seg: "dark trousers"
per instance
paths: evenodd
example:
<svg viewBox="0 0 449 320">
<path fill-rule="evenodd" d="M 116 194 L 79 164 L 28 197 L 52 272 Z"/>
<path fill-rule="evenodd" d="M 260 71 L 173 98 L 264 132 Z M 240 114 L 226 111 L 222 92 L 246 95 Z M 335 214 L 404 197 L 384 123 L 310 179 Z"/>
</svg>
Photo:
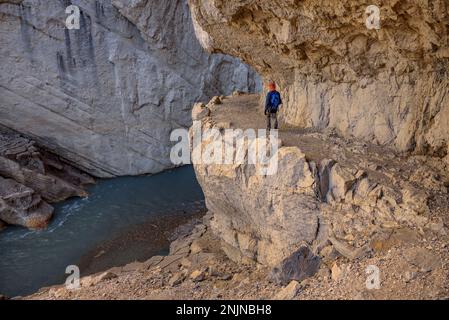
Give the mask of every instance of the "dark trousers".
<svg viewBox="0 0 449 320">
<path fill-rule="evenodd" d="M 278 128 L 278 120 L 277 113 L 268 113 L 267 116 L 267 130 L 270 131 L 272 126 L 272 120 L 274 120 L 274 129 L 277 130 Z"/>
</svg>

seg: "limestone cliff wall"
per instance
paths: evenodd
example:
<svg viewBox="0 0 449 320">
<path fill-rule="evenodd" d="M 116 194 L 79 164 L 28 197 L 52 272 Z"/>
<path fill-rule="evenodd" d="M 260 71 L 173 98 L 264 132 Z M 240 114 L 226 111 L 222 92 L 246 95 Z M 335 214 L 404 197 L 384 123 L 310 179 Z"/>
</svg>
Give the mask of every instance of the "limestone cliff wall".
<svg viewBox="0 0 449 320">
<path fill-rule="evenodd" d="M 275 1 L 255 0 L 230 1 L 226 0 L 189 0 L 190 5 L 201 42 L 210 52 L 224 52 L 241 58 L 255 68 L 266 80 L 273 79 L 279 83 L 284 97 L 286 107 L 282 113 L 283 123 L 301 127 L 336 128 L 344 137 L 353 136 L 384 145 L 390 145 L 401 151 L 412 151 L 444 157 L 448 154 L 449 130 L 449 87 L 448 83 L 449 57 L 449 2 L 444 0 L 426 1 L 411 0 L 363 1 L 348 0 L 342 1 L 327 0 L 323 1 L 312 0 L 296 1 L 279 0 Z M 368 29 L 365 23 L 367 17 L 366 8 L 370 5 L 377 5 L 380 10 L 380 29 Z"/>
<path fill-rule="evenodd" d="M 196 100 L 210 98 L 214 95 L 229 93 L 235 90 L 254 91 L 260 86 L 258 76 L 238 59 L 227 56 L 206 54 L 196 39 L 188 7 L 185 0 L 155 1 L 142 0 L 136 1 L 123 0 L 105 1 L 80 0 L 76 1 L 0 0 L 0 124 L 27 135 L 91 174 L 101 177 L 154 173 L 172 166 L 169 160 L 170 143 L 169 137 L 171 129 L 190 126 L 190 107 Z M 66 8 L 70 3 L 81 7 L 80 30 L 65 29 Z"/>
</svg>

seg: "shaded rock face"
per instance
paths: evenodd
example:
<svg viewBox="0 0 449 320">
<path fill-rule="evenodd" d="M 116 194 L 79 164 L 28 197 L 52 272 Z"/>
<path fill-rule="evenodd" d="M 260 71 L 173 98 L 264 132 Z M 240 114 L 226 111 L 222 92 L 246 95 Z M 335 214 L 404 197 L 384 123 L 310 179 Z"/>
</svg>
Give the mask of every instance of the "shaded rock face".
<svg viewBox="0 0 449 320">
<path fill-rule="evenodd" d="M 295 252 L 289 257 L 285 259 L 280 263 L 279 267 L 273 268 L 271 275 L 272 281 L 285 286 L 285 285 L 289 284 L 292 280 L 300 282 L 307 278 L 311 277 L 319 270 L 320 264 L 320 258 L 314 254 L 307 246 L 303 245 Z"/>
<path fill-rule="evenodd" d="M 88 195 L 83 189 L 87 185 L 95 182 L 92 178 L 69 165 L 58 157 L 38 147 L 34 141 L 0 127 L 0 222 L 36 229 L 46 227 L 53 214 L 53 208 L 49 203 L 57 202 L 72 197 Z"/>
<path fill-rule="evenodd" d="M 69 160 L 88 173 L 100 177 L 154 173 L 172 166 L 169 157 L 170 146 L 169 137 L 172 129 L 191 125 L 190 111 L 194 101 L 237 90 L 253 91 L 260 87 L 258 75 L 237 59 L 222 55 L 206 54 L 196 39 L 187 3 L 183 0 L 159 1 L 132 1 L 124 0 L 104 1 L 68 1 L 9 0 L 0 2 L 0 69 L 0 124 L 32 137 L 40 144 Z M 65 29 L 66 7 L 72 3 L 81 7 L 80 30 Z"/>
<path fill-rule="evenodd" d="M 298 127 L 335 128 L 344 136 L 353 136 L 384 145 L 390 145 L 401 151 L 415 151 L 444 158 L 448 153 L 449 131 L 449 90 L 448 79 L 449 61 L 448 2 L 444 0 L 426 2 L 420 1 L 335 1 L 331 0 L 281 1 L 247 0 L 242 1 L 208 0 L 189 0 L 192 13 L 202 43 L 210 52 L 223 52 L 238 56 L 255 68 L 266 80 L 273 79 L 279 83 L 284 96 L 285 108 L 281 115 L 284 123 Z M 379 5 L 381 26 L 378 30 L 366 28 L 366 8 L 371 4 Z"/>
</svg>

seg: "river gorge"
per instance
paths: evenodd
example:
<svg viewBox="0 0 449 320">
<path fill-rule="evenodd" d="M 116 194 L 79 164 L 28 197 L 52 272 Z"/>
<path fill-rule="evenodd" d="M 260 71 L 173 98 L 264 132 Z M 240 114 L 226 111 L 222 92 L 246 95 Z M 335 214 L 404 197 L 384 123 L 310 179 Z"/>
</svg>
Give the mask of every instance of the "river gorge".
<svg viewBox="0 0 449 320">
<path fill-rule="evenodd" d="M 424 1 L 286 0 L 109 0 L 0 0 L 0 221 L 0 293 L 10 297 L 21 295 L 23 299 L 318 299 L 448 299 L 449 292 L 449 3 L 445 0 Z M 266 136 L 265 96 L 276 85 L 282 100 L 278 114 L 280 128 L 267 140 L 274 143 L 275 172 L 264 171 L 259 163 L 251 163 L 249 150 L 234 148 L 235 139 L 223 140 L 227 132 L 260 132 L 257 143 Z M 182 167 L 170 156 L 176 143 L 171 137 L 177 131 L 194 143 L 184 145 L 184 151 L 212 150 L 210 159 L 230 149 L 230 159 L 192 161 L 193 166 Z M 76 291 L 64 286 L 67 265 L 79 265 L 82 277 Z M 69 28 L 67 17 L 71 14 L 78 23 Z M 212 133 L 196 140 L 196 131 Z M 366 274 L 378 277 L 368 284 Z"/>
<path fill-rule="evenodd" d="M 144 261 L 155 255 L 167 253 L 169 248 L 168 238 L 178 226 L 197 215 L 204 213 L 204 197 L 191 167 L 184 167 L 153 176 L 125 177 L 99 181 L 96 185 L 89 188 L 89 195 L 85 198 L 71 199 L 55 205 L 55 217 L 44 231 L 32 231 L 16 227 L 12 227 L 0 233 L 0 286 L 2 293 L 12 297 L 32 293 L 43 287 L 64 283 L 66 276 L 66 266 L 78 265 L 83 276 L 136 261 Z"/>
</svg>

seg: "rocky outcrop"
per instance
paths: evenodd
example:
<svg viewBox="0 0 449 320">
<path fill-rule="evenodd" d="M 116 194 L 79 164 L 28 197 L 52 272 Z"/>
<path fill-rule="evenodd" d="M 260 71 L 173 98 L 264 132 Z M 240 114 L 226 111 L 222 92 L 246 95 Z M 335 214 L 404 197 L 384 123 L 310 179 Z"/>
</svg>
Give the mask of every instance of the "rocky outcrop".
<svg viewBox="0 0 449 320">
<path fill-rule="evenodd" d="M 84 186 L 95 182 L 92 178 L 69 165 L 58 157 L 38 147 L 35 142 L 8 130 L 0 128 L 0 220 L 9 224 L 22 226 L 34 229 L 46 227 L 53 213 L 53 208 L 49 203 L 61 201 L 71 197 L 85 196 Z"/>
<path fill-rule="evenodd" d="M 257 262 L 283 270 L 286 263 L 295 258 L 295 252 L 305 244 L 311 247 L 315 254 L 319 254 L 325 259 L 334 251 L 349 260 L 362 258 L 374 250 L 373 239 L 405 227 L 423 230 L 442 236 L 447 234 L 449 205 L 448 194 L 449 177 L 444 164 L 438 157 L 402 157 L 393 150 L 355 140 L 346 140 L 332 133 L 304 132 L 292 129 L 280 131 L 280 136 L 283 146 L 277 151 L 278 169 L 275 175 L 261 175 L 254 164 L 211 164 L 201 161 L 194 164 L 198 179 L 205 193 L 207 207 L 214 216 L 211 225 L 214 232 L 222 239 L 223 249 L 232 260 L 245 263 Z M 225 121 L 234 123 L 234 129 L 264 128 L 264 119 L 258 102 L 260 98 L 255 95 L 230 97 L 224 99 L 220 105 L 195 106 L 193 116 L 200 120 L 204 135 L 208 128 L 223 129 L 218 126 Z M 200 146 L 204 153 L 221 136 L 203 139 Z M 290 277 L 293 273 L 287 270 L 283 275 L 275 276 L 287 284 L 289 280 L 303 280 L 285 277 L 285 273 Z M 301 259 L 315 261 L 312 254 L 310 258 Z"/>
<path fill-rule="evenodd" d="M 202 43 L 210 52 L 224 52 L 241 58 L 255 68 L 266 80 L 273 79 L 280 85 L 284 97 L 285 107 L 282 113 L 283 122 L 292 126 L 312 128 L 334 128 L 346 137 L 352 136 L 383 145 L 389 145 L 400 151 L 414 151 L 444 158 L 448 153 L 449 131 L 449 84 L 448 80 L 449 66 L 449 10 L 447 1 L 399 1 L 395 0 L 370 2 L 349 0 L 341 1 L 277 1 L 251 0 L 238 1 L 218 0 L 189 0 L 192 13 Z M 380 16 L 380 28 L 367 28 L 366 23 L 368 5 L 378 5 Z"/>
<path fill-rule="evenodd" d="M 100 177 L 154 173 L 172 166 L 169 157 L 170 145 L 169 138 L 171 129 L 191 126 L 190 112 L 193 101 L 207 99 L 217 94 L 230 93 L 235 90 L 254 91 L 260 86 L 258 76 L 248 67 L 233 57 L 206 54 L 196 39 L 187 3 L 183 0 L 157 1 L 102 0 L 92 1 L 85 0 L 73 2 L 81 8 L 80 30 L 68 30 L 65 26 L 65 10 L 73 1 L 8 0 L 0 2 L 0 69 L 0 124 L 25 134 L 88 173 Z"/>
</svg>

